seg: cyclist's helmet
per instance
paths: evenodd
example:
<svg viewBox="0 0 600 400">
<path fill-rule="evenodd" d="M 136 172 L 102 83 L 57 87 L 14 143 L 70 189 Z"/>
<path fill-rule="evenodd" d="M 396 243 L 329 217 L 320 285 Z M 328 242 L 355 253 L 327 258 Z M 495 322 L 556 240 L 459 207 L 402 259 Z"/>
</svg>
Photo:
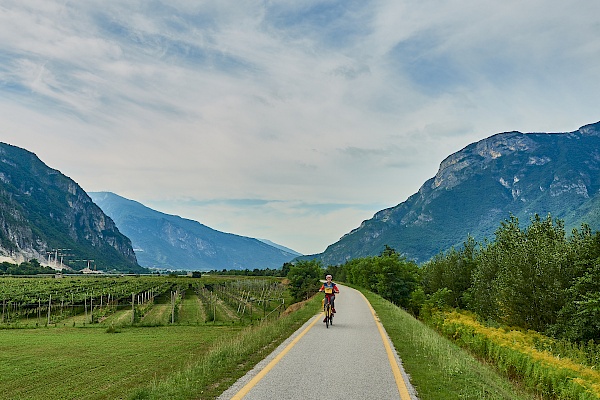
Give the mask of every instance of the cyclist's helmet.
<svg viewBox="0 0 600 400">
<path fill-rule="evenodd" d="M 332 275 L 328 274 L 327 276 L 326 274 L 326 280 L 328 278 L 332 278 Z"/>
</svg>

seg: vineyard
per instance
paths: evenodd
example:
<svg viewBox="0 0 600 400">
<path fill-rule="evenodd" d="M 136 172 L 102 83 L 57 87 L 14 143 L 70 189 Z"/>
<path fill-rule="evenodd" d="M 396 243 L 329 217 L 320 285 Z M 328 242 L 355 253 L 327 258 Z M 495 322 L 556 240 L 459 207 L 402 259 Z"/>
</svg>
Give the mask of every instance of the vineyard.
<svg viewBox="0 0 600 400">
<path fill-rule="evenodd" d="M 108 276 L 102 277 L 67 276 L 60 278 L 0 278 L 0 299 L 1 305 L 0 328 L 22 328 L 44 326 L 88 326 L 96 324 L 107 327 L 181 325 L 208 324 L 245 324 L 279 316 L 286 306 L 287 291 L 279 280 L 272 278 L 251 279 L 210 277 L 201 278 L 149 276 Z"/>
</svg>

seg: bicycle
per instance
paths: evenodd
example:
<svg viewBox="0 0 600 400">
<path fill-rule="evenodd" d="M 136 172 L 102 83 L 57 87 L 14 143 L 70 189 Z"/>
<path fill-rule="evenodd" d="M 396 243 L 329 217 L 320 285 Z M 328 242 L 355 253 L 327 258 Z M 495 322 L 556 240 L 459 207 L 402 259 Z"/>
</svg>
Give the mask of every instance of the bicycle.
<svg viewBox="0 0 600 400">
<path fill-rule="evenodd" d="M 331 289 L 326 289 L 326 292 L 324 300 L 324 308 L 325 318 L 324 320 L 326 324 L 326 327 L 329 328 L 329 325 L 333 325 L 333 308 L 331 303 L 331 299 L 332 291 Z M 327 293 L 327 290 L 331 290 L 331 293 Z"/>
</svg>

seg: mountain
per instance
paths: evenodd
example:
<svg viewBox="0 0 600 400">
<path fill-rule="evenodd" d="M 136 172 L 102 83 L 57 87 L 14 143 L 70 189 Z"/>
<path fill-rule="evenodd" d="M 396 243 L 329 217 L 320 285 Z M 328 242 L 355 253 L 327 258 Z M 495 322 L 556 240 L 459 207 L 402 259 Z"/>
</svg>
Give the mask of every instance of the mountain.
<svg viewBox="0 0 600 400">
<path fill-rule="evenodd" d="M 218 231 L 210 228 L 198 222 L 153 210 L 136 201 L 130 200 L 109 192 L 91 192 L 90 196 L 116 223 L 120 230 L 131 239 L 140 265 L 164 269 L 189 270 L 254 269 L 277 269 L 297 256 L 296 252 L 284 251 L 256 239 Z"/>
<path fill-rule="evenodd" d="M 543 217 L 548 215 L 563 220 L 568 232 L 586 222 L 594 231 L 600 230 L 600 122 L 566 133 L 521 133 L 516 131 L 497 134 L 470 145 L 443 160 L 436 175 L 424 183 L 419 191 L 397 206 L 380 211 L 326 249 L 323 253 L 306 257 L 319 259 L 326 265 L 339 265 L 350 259 L 380 254 L 386 244 L 413 260 L 420 262 L 426 261 L 436 254 L 453 246 L 461 246 L 469 234 L 480 242 L 485 238 L 492 239 L 501 222 L 515 215 L 524 227 L 536 213 Z"/>
<path fill-rule="evenodd" d="M 78 184 L 58 171 L 47 166 L 34 154 L 21 148 L 0 142 L 0 254 L 19 263 L 34 258 L 47 265 L 51 255 L 63 257 L 63 262 L 76 270 L 87 268 L 89 262 L 98 269 L 125 272 L 146 272 L 138 264 L 129 239 L 119 232 L 113 221 L 103 213 Z"/>
<path fill-rule="evenodd" d="M 265 243 L 271 246 L 287 252 L 292 254 L 296 256 L 301 256 L 302 254 L 294 250 L 284 246 L 278 244 L 271 241 L 267 239 L 261 239 L 259 238 L 260 241 Z"/>
</svg>

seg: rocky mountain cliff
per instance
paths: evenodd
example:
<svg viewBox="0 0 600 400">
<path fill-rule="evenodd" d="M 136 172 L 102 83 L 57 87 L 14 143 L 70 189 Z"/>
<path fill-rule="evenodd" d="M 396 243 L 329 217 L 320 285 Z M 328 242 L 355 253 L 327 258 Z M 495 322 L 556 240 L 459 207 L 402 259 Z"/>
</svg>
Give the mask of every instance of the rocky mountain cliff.
<svg viewBox="0 0 600 400">
<path fill-rule="evenodd" d="M 569 232 L 586 222 L 594 231 L 600 230 L 600 121 L 568 133 L 530 133 L 510 132 L 497 134 L 468 146 L 443 160 L 436 175 L 423 184 L 418 192 L 399 205 L 379 212 L 326 249 L 323 253 L 309 257 L 319 259 L 326 265 L 340 264 L 350 259 L 380 254 L 386 244 L 404 254 L 407 258 L 422 262 L 453 246 L 460 246 L 470 233 L 476 240 L 491 239 L 502 221 L 509 218 L 511 213 L 519 218 L 523 225 L 528 225 L 531 217 L 537 213 L 544 217 L 549 213 L 555 218 L 563 220 Z"/>
<path fill-rule="evenodd" d="M 116 226 L 75 182 L 58 171 L 47 166 L 34 154 L 26 150 L 0 142 L 0 255 L 18 263 L 34 258 L 46 264 L 50 254 L 62 254 L 64 264 L 78 270 L 88 267 L 88 259 L 97 269 L 127 272 L 145 272 L 138 264 L 129 239 L 119 232 Z"/>
<path fill-rule="evenodd" d="M 198 222 L 153 210 L 136 201 L 130 200 L 109 192 L 90 192 L 90 196 L 116 223 L 120 230 L 131 239 L 139 262 L 141 266 L 177 270 L 267 269 L 279 269 L 285 263 L 295 258 L 299 254 L 275 247 L 257 239 L 217 231 Z"/>
</svg>

